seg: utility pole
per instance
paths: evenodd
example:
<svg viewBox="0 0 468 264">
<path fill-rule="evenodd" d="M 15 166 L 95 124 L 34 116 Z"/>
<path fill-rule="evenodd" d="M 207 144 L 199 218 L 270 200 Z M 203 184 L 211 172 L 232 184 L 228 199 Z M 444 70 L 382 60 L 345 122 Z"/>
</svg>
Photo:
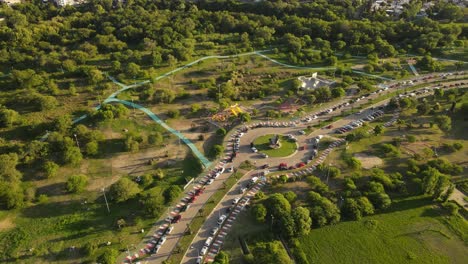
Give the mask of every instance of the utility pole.
<svg viewBox="0 0 468 264">
<path fill-rule="evenodd" d="M 77 136 L 75 133 L 74 135 L 76 142 L 78 148 L 80 148 L 78 138 L 77 140 Z"/>
<path fill-rule="evenodd" d="M 110 210 L 106 196 L 105 189 L 106 188 L 102 188 L 102 189 L 104 196 L 105 201 L 108 212 L 109 214 L 110 212 Z"/>
</svg>

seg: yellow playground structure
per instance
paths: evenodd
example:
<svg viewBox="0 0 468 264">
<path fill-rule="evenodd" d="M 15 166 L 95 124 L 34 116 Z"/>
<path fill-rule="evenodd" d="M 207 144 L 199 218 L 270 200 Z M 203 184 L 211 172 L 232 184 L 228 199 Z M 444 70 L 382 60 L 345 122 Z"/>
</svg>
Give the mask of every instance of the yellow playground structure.
<svg viewBox="0 0 468 264">
<path fill-rule="evenodd" d="M 226 121 L 229 117 L 234 116 L 236 116 L 237 117 L 240 113 L 245 112 L 237 105 L 239 104 L 234 104 L 236 105 L 232 105 L 220 112 L 212 116 L 212 120 L 215 121 L 222 122 Z"/>
</svg>

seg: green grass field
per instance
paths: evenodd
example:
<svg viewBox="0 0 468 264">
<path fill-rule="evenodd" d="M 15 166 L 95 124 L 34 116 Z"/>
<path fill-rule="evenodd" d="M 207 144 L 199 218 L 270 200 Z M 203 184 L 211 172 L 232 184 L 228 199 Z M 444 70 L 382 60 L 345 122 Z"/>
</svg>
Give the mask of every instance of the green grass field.
<svg viewBox="0 0 468 264">
<path fill-rule="evenodd" d="M 269 145 L 269 139 L 275 136 L 276 135 L 270 134 L 266 135 L 264 135 L 259 137 L 254 140 L 254 145 L 258 150 L 258 151 L 266 154 L 271 157 L 285 157 L 290 155 L 294 153 L 297 149 L 297 144 L 293 141 L 289 140 L 287 137 L 283 136 L 280 135 L 280 147 L 276 149 L 272 149 Z"/>
<path fill-rule="evenodd" d="M 314 230 L 307 236 L 300 238 L 303 249 L 311 263 L 453 263 L 464 263 L 468 256 L 467 243 L 468 224 L 458 216 L 454 217 L 445 216 L 443 211 L 431 203 L 429 199 L 422 197 L 414 197 L 397 202 L 390 208 L 389 212 L 363 218 L 363 221 L 343 222 L 334 226 L 328 226 Z M 463 241 L 460 236 L 464 237 Z"/>
</svg>

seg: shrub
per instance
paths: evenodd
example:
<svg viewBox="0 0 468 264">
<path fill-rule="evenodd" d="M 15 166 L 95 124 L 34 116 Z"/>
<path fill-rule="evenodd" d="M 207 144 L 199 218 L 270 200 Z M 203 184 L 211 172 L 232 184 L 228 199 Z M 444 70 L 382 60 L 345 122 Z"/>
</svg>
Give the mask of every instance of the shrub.
<svg viewBox="0 0 468 264">
<path fill-rule="evenodd" d="M 67 181 L 67 189 L 69 192 L 76 193 L 81 193 L 85 188 L 88 183 L 88 178 L 86 175 L 80 174 L 78 175 L 74 175 L 69 177 Z"/>
<path fill-rule="evenodd" d="M 379 147 L 380 153 L 383 157 L 397 157 L 400 155 L 400 151 L 394 145 L 383 143 L 382 145 L 381 143 Z"/>
<path fill-rule="evenodd" d="M 59 165 L 51 161 L 48 161 L 44 163 L 43 168 L 44 173 L 47 178 L 51 178 L 55 176 L 59 168 Z"/>
</svg>

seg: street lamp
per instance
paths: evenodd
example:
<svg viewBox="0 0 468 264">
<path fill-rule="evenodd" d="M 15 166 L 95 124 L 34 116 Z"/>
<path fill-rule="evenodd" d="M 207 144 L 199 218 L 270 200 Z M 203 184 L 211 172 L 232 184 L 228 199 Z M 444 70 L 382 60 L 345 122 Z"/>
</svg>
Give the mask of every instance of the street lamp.
<svg viewBox="0 0 468 264">
<path fill-rule="evenodd" d="M 102 188 L 102 192 L 103 192 L 106 205 L 108 212 L 109 214 L 110 212 L 110 210 L 106 196 L 105 189 L 106 188 Z"/>
<path fill-rule="evenodd" d="M 78 139 L 77 138 L 77 134 L 74 134 L 74 135 L 76 142 L 78 148 L 80 148 Z"/>
</svg>

